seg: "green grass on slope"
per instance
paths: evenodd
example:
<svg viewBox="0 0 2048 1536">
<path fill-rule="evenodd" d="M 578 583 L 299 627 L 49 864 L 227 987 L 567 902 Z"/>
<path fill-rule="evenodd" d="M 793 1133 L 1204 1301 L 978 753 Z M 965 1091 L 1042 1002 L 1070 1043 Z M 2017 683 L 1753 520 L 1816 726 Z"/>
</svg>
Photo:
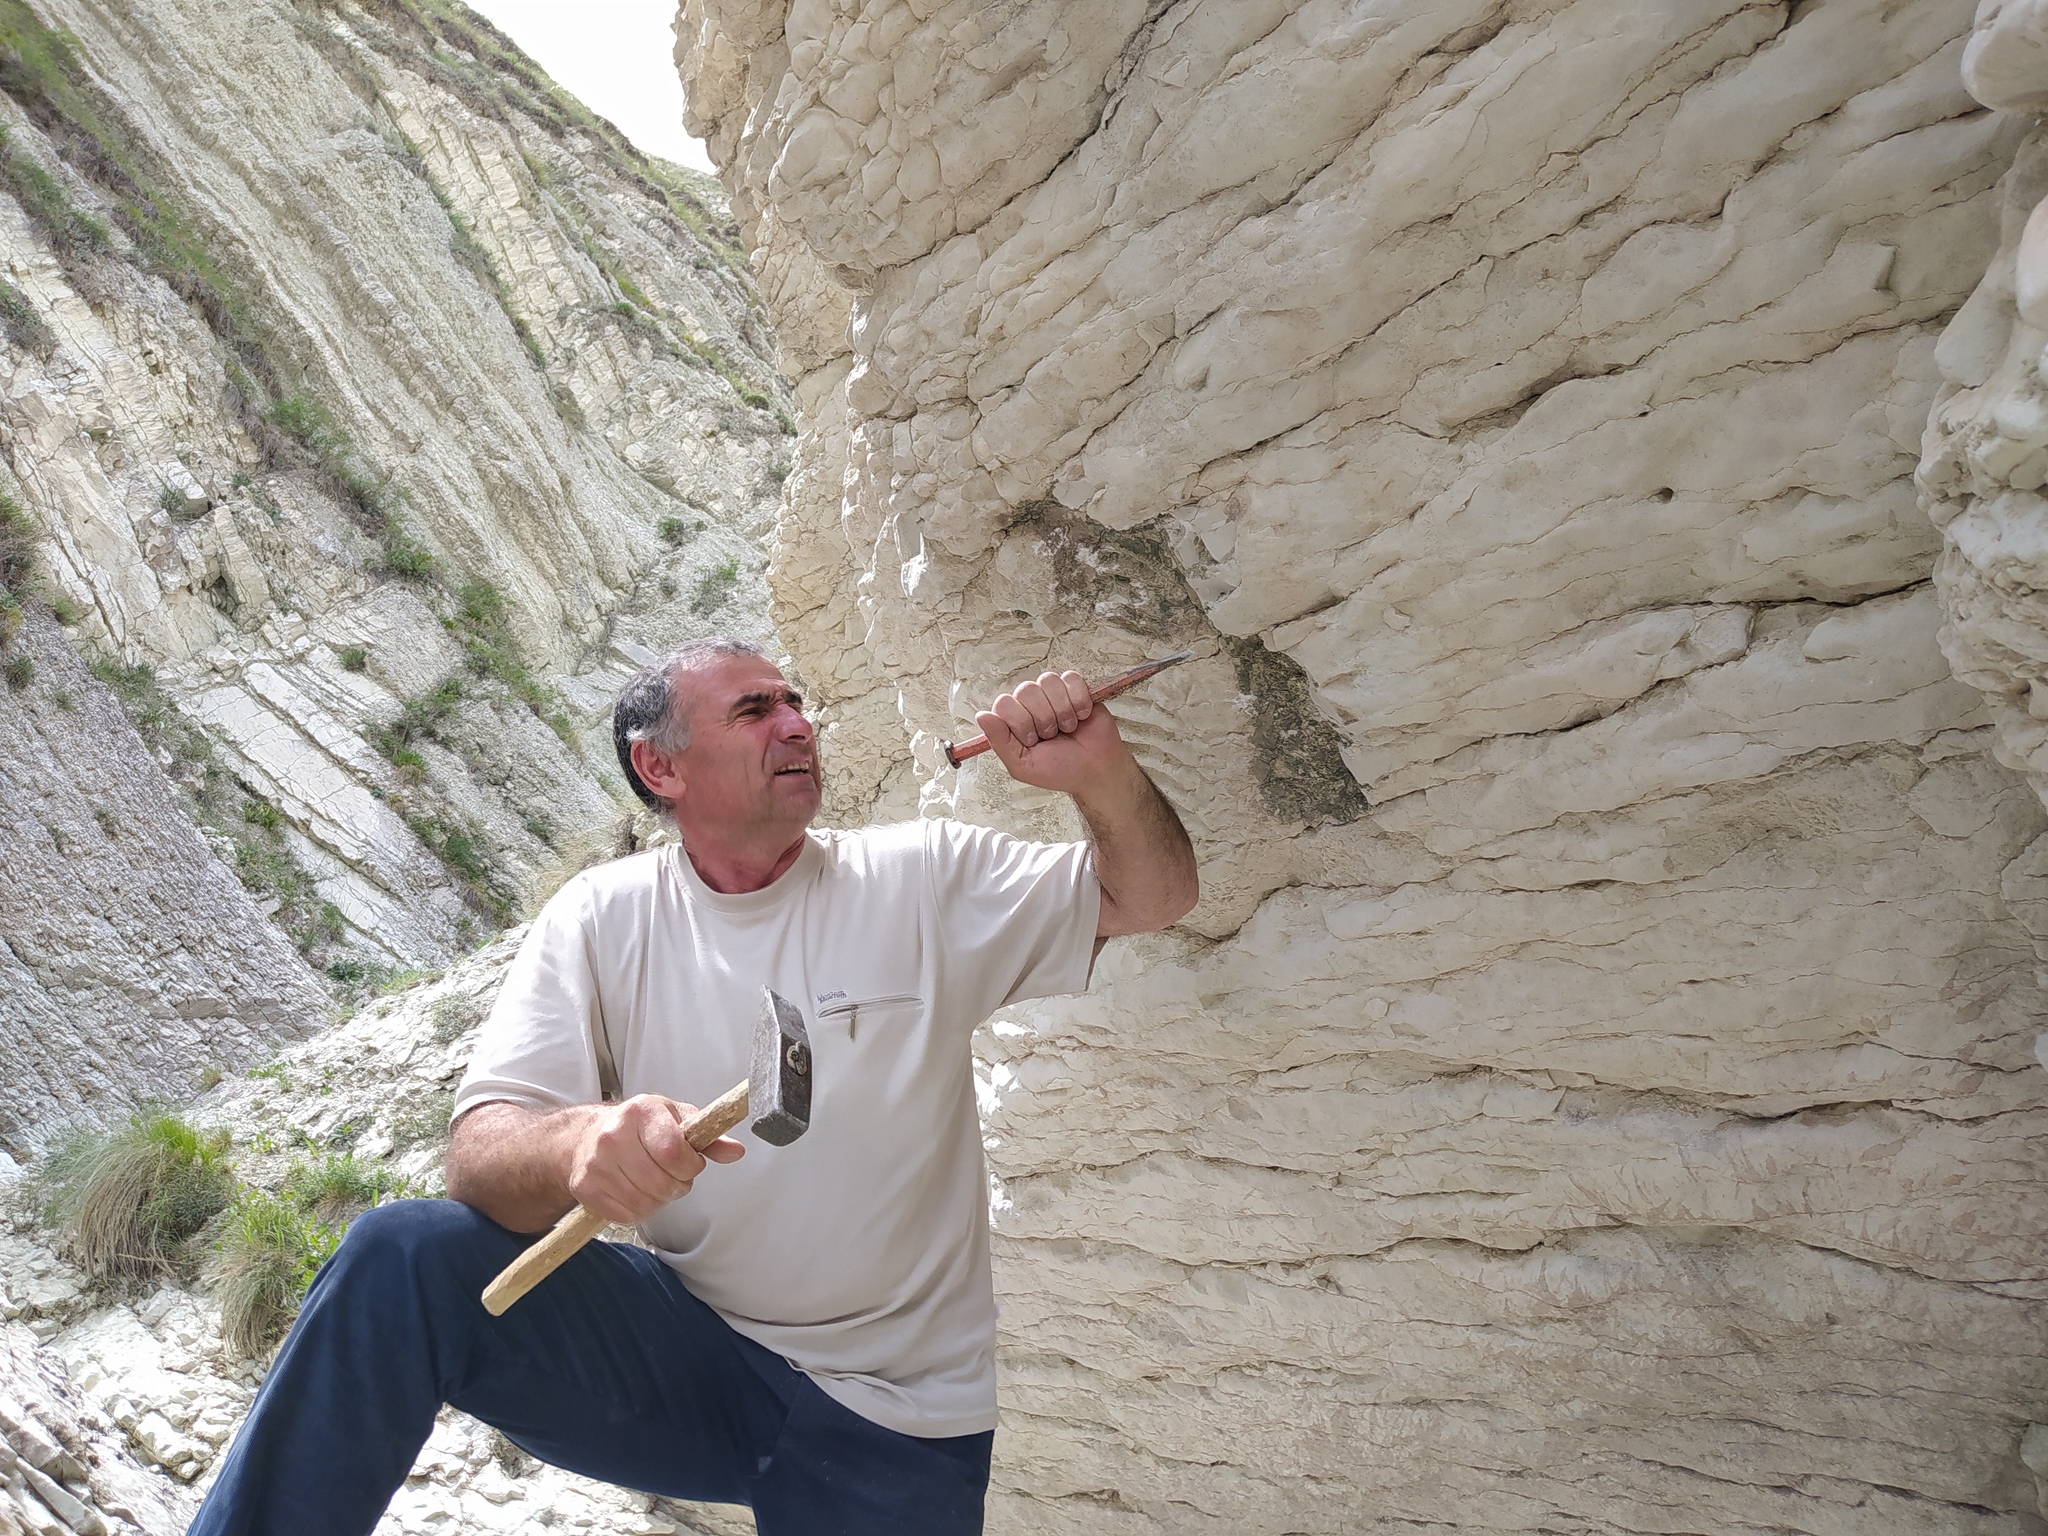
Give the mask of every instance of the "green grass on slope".
<svg viewBox="0 0 2048 1536">
<path fill-rule="evenodd" d="M 77 1131 L 58 1146 L 40 1180 L 43 1213 L 80 1267 L 93 1278 L 160 1273 L 172 1268 L 189 1239 L 230 1202 L 235 1188 L 225 1133 L 203 1134 L 172 1115 L 157 1113 L 137 1116 L 111 1132 Z"/>
<path fill-rule="evenodd" d="M 199 310 L 249 381 L 274 394 L 278 375 L 244 299 L 211 250 L 156 181 L 148 157 L 107 107 L 82 59 L 75 38 L 45 26 L 22 0 L 0 0 L 0 87 L 57 148 L 63 159 L 108 194 L 115 220 L 132 245 L 125 259 L 160 278 Z M 58 180 L 10 147 L 0 143 L 0 175 L 69 267 L 82 268 L 114 248 L 107 227 L 74 207 Z"/>
</svg>

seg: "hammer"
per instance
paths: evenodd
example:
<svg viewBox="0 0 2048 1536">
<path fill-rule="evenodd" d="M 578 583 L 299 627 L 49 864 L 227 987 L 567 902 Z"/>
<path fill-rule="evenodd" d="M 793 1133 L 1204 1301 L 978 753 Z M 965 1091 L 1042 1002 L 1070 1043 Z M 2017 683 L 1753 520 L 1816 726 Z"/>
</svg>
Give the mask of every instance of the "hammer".
<svg viewBox="0 0 2048 1536">
<path fill-rule="evenodd" d="M 760 1139 L 776 1146 L 788 1146 L 808 1129 L 812 1102 L 811 1048 L 802 1014 L 797 1007 L 764 985 L 761 1016 L 755 1032 L 749 1077 L 697 1112 L 685 1124 L 685 1140 L 700 1152 L 747 1116 L 750 1106 L 757 1112 L 751 1128 Z M 484 1307 L 494 1317 L 503 1313 L 585 1245 L 607 1224 L 607 1219 L 578 1204 L 555 1227 L 504 1269 L 481 1294 Z"/>
</svg>

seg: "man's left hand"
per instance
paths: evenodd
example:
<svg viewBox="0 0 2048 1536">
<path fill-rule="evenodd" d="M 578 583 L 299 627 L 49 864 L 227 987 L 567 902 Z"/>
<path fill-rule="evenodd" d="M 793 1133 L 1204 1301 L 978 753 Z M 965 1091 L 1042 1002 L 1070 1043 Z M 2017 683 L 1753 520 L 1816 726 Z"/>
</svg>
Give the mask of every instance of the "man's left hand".
<svg viewBox="0 0 2048 1536">
<path fill-rule="evenodd" d="M 999 697 L 975 719 L 1012 778 L 1038 788 L 1081 796 L 1129 758 L 1110 711 L 1092 701 L 1088 682 L 1079 671 L 1047 672 Z"/>
</svg>

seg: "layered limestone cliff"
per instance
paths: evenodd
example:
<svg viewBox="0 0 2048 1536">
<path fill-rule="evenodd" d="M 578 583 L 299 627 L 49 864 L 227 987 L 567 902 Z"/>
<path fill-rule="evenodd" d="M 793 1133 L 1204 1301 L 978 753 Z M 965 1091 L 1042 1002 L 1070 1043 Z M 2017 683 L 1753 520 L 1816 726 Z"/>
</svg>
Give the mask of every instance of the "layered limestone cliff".
<svg viewBox="0 0 2048 1536">
<path fill-rule="evenodd" d="M 1791 4 L 1036 0 L 683 0 L 676 55 L 775 321 L 804 421 L 769 578 L 778 632 L 827 710 L 840 815 L 947 812 L 1038 833 L 1072 830 L 1060 806 L 1015 790 L 987 758 L 955 774 L 938 748 L 1001 683 L 1053 663 L 1103 672 L 1186 645 L 1198 658 L 1117 707 L 1128 737 L 1186 817 L 1204 862 L 1206 900 L 1176 933 L 1109 947 L 1088 997 L 1016 1010 L 983 1043 L 1005 1348 L 994 1526 L 1044 1532 L 1465 1530 L 2039 1532 L 2048 1503 L 2048 1083 L 2035 1057 L 2046 817 L 2015 764 L 2034 746 L 2030 497 L 2042 478 L 2022 375 L 2041 337 L 2011 325 L 2011 255 L 1966 309 L 2007 224 L 2023 321 L 2032 299 L 2020 224 L 2039 197 L 2024 117 L 1987 111 L 1963 89 L 1970 5 Z M 2039 37 L 2032 7 L 2010 7 L 1974 47 L 1973 80 Z M 1938 445 L 1997 422 L 2000 487 Z M 1955 678 L 1938 640 L 1944 607 L 1983 615 L 1948 632 L 1994 658 Z M 1914 465 L 1939 396 L 1929 483 L 1953 549 L 1915 503 Z"/>
<path fill-rule="evenodd" d="M 1942 533 L 1943 547 L 1934 574 L 1945 622 L 1940 639 L 1957 677 L 1981 690 L 1998 725 L 1997 755 L 2048 797 L 2048 696 L 2040 684 L 2048 665 L 2048 612 L 2037 592 L 2048 583 L 2041 536 L 2048 527 L 2048 385 L 2039 374 L 2048 334 L 2048 214 L 2040 213 L 2048 190 L 2048 141 L 2033 124 L 2048 107 L 2048 8 L 2027 3 L 1986 3 L 1963 59 L 1963 81 L 1977 101 L 2005 113 L 2015 130 L 2029 129 L 1999 190 L 2000 242 L 1985 278 L 1941 338 L 1936 354 L 1941 381 L 1918 472 L 1924 507 Z"/>
<path fill-rule="evenodd" d="M 232 5 L 0 2 L 0 478 L 0 664 L 1 934 L 8 994 L 0 1005 L 0 1138 L 20 1150 L 58 1122 L 193 1091 L 197 1078 L 328 1016 L 320 975 L 352 1000 L 393 972 L 443 964 L 521 914 L 615 829 L 622 797 L 605 723 L 617 683 L 654 649 L 712 629 L 766 636 L 763 552 L 795 430 L 767 324 L 715 182 L 642 157 L 453 0 L 269 0 Z M 109 714 L 108 688 L 141 730 L 140 742 Z"/>
</svg>

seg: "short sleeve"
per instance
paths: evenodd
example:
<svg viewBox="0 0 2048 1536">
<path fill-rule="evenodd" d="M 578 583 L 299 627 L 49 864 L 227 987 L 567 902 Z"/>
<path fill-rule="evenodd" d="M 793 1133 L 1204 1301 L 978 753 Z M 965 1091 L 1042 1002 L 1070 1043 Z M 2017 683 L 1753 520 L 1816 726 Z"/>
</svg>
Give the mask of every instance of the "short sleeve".
<svg viewBox="0 0 2048 1536">
<path fill-rule="evenodd" d="M 927 823 L 928 872 L 952 1004 L 977 1024 L 999 1008 L 1023 1000 L 1086 990 L 1091 972 L 1101 896 L 1088 843 L 1043 844 L 1027 842 L 986 827 L 936 819 Z"/>
<path fill-rule="evenodd" d="M 587 886 L 577 879 L 547 903 L 522 942 L 491 1011 L 479 1033 L 478 1044 L 456 1094 L 454 1116 L 485 1102 L 509 1102 L 545 1111 L 602 1098 L 599 1058 L 603 1029 L 592 952 L 591 912 Z"/>
</svg>

